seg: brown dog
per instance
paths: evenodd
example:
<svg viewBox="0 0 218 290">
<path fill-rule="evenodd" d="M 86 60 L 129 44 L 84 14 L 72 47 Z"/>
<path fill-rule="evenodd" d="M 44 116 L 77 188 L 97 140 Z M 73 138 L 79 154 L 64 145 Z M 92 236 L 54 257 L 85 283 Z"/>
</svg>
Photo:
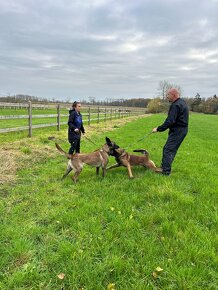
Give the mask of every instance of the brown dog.
<svg viewBox="0 0 218 290">
<path fill-rule="evenodd" d="M 101 166 L 102 170 L 102 176 L 104 177 L 106 173 L 106 169 L 111 151 L 112 150 L 119 147 L 114 143 L 112 143 L 109 138 L 106 137 L 106 144 L 104 144 L 102 148 L 91 153 L 83 154 L 79 153 L 73 154 L 69 154 L 64 151 L 56 142 L 55 144 L 57 149 L 69 159 L 67 167 L 66 172 L 63 176 L 62 179 L 66 177 L 73 169 L 75 173 L 72 178 L 74 182 L 76 182 L 83 168 L 84 164 L 90 165 L 91 166 L 96 167 L 96 174 L 99 175 L 99 169 Z"/>
<path fill-rule="evenodd" d="M 142 166 L 147 168 L 155 172 L 159 172 L 161 169 L 156 167 L 155 163 L 151 160 L 149 159 L 149 155 L 147 151 L 143 149 L 135 150 L 132 152 L 140 152 L 144 154 L 142 156 L 130 154 L 123 149 L 119 148 L 117 149 L 112 149 L 110 155 L 114 156 L 117 162 L 117 163 L 107 168 L 107 170 L 121 166 L 127 167 L 128 171 L 129 178 L 133 178 L 131 167 L 132 166 Z"/>
</svg>

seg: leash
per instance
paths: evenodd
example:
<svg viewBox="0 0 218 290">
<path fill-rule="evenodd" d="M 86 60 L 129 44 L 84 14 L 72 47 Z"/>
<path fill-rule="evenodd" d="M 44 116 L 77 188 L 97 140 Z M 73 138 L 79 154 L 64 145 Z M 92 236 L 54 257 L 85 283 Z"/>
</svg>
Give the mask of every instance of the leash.
<svg viewBox="0 0 218 290">
<path fill-rule="evenodd" d="M 151 132 L 147 134 L 143 137 L 130 144 L 126 147 L 123 149 L 126 149 L 133 145 L 134 144 L 139 142 L 145 139 L 146 138 L 147 138 L 154 132 Z"/>
<path fill-rule="evenodd" d="M 58 141 L 62 143 L 65 142 L 65 143 L 68 141 L 61 139 L 57 138 L 54 136 L 50 136 L 49 135 L 48 140 L 55 142 Z"/>
<path fill-rule="evenodd" d="M 99 146 L 89 138 L 83 135 L 84 138 L 96 146 Z"/>
<path fill-rule="evenodd" d="M 48 140 L 55 142 L 59 141 L 60 142 L 65 142 L 65 143 L 68 141 L 61 139 L 57 138 L 54 136 L 50 136 L 49 135 Z M 99 146 L 95 143 L 89 138 L 83 135 L 84 138 L 96 146 Z"/>
</svg>

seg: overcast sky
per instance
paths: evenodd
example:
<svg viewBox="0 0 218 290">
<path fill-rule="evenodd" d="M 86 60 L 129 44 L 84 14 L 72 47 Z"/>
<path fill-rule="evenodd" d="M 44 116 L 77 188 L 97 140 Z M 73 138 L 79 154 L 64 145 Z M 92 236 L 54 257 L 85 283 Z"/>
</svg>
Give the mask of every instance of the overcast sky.
<svg viewBox="0 0 218 290">
<path fill-rule="evenodd" d="M 0 95 L 21 93 L 43 97 L 54 98 L 86 99 L 90 96 L 99 99 L 107 98 L 156 97 L 159 82 L 164 80 L 181 86 L 184 96 L 194 97 L 198 91 L 202 97 L 207 97 L 218 93 L 218 0 L 88 0 L 0 0 Z"/>
</svg>

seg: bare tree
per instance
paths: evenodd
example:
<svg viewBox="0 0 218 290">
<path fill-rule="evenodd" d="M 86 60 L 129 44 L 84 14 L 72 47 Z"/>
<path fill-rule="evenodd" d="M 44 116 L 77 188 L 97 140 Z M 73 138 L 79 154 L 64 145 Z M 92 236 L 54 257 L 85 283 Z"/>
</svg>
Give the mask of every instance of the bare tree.
<svg viewBox="0 0 218 290">
<path fill-rule="evenodd" d="M 182 90 L 180 86 L 175 84 L 172 84 L 168 82 L 165 79 L 164 81 L 160 81 L 159 84 L 158 90 L 159 94 L 159 98 L 160 96 L 163 100 L 166 99 L 168 90 L 171 88 L 175 88 L 179 91 L 180 95 L 182 94 Z"/>
<path fill-rule="evenodd" d="M 168 88 L 169 90 L 169 84 L 168 82 L 164 80 L 165 81 L 161 81 L 159 84 L 158 90 L 159 92 L 160 97 L 164 100 L 165 99 L 166 99 Z"/>
</svg>

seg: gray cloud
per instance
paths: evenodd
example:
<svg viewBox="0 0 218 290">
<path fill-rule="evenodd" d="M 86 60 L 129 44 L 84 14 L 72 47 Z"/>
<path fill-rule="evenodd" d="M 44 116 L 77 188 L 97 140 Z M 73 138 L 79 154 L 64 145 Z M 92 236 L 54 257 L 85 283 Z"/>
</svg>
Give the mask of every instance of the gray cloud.
<svg viewBox="0 0 218 290">
<path fill-rule="evenodd" d="M 0 55 L 1 93 L 23 93 L 41 96 L 63 98 L 61 97 L 84 98 L 92 95 L 97 98 L 110 97 L 154 97 L 157 93 L 158 83 L 163 80 L 175 83 L 182 87 L 185 96 L 193 96 L 198 92 L 205 98 L 218 92 L 217 74 L 218 64 L 218 33 L 216 12 L 218 8 L 218 1 L 212 0 L 191 1 L 183 0 L 136 0 L 129 3 L 123 0 L 89 0 L 79 1 L 63 0 L 45 1 L 9 0 L 0 2 Z"/>
</svg>

